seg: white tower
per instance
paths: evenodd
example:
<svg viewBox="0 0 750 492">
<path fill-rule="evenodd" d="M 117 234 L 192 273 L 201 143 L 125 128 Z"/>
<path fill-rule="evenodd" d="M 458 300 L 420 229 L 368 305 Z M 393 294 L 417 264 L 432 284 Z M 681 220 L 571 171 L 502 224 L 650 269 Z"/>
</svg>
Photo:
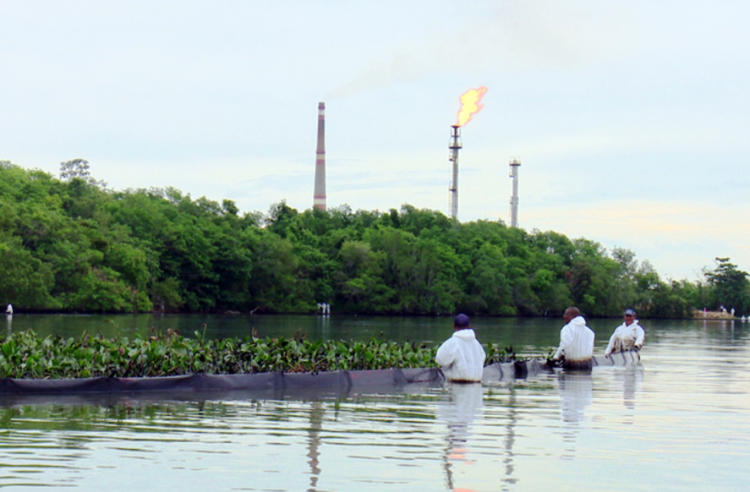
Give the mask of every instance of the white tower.
<svg viewBox="0 0 750 492">
<path fill-rule="evenodd" d="M 510 168 L 510 176 L 512 180 L 512 195 L 510 201 L 510 214 L 511 218 L 510 225 L 512 227 L 517 227 L 518 211 L 518 205 L 519 201 L 518 194 L 518 169 L 521 165 L 520 161 L 516 159 L 512 159 L 509 164 Z"/>
</svg>

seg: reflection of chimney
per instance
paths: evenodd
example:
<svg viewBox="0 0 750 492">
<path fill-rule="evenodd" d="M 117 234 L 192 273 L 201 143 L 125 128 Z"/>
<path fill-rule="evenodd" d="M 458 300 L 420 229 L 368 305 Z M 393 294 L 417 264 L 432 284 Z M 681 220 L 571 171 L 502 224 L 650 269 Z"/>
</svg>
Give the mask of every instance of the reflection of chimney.
<svg viewBox="0 0 750 492">
<path fill-rule="evenodd" d="M 318 121 L 317 144 L 316 156 L 315 177 L 313 209 L 326 210 L 326 197 L 325 174 L 325 102 L 320 102 L 318 106 Z"/>
</svg>

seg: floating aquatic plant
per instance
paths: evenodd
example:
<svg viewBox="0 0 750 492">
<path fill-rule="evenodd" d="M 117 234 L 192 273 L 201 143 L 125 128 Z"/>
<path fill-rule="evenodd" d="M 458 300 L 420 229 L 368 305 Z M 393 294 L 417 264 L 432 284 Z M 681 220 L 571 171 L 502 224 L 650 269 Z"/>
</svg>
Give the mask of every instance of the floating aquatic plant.
<svg viewBox="0 0 750 492">
<path fill-rule="evenodd" d="M 32 331 L 23 331 L 0 336 L 0 377 L 25 378 L 73 378 L 103 376 L 120 377 L 164 376 L 197 373 L 224 374 L 283 371 L 288 372 L 318 372 L 325 371 L 397 368 L 435 367 L 434 357 L 437 347 L 423 343 L 390 341 L 375 339 L 364 341 L 331 340 L 313 341 L 296 338 L 239 338 L 207 339 L 201 332 L 196 332 L 194 337 L 184 337 L 172 331 L 148 337 L 123 337 L 114 339 L 85 334 L 77 338 L 68 338 L 52 335 L 42 338 Z M 507 361 L 514 356 L 494 344 L 486 344 L 487 363 Z"/>
</svg>

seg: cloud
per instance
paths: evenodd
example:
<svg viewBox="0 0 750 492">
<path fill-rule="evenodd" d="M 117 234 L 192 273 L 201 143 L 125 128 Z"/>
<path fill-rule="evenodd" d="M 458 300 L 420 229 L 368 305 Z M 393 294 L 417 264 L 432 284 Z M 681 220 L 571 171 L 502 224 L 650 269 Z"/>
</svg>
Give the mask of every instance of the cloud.
<svg viewBox="0 0 750 492">
<path fill-rule="evenodd" d="M 629 37 L 635 23 L 629 7 L 593 9 L 590 5 L 549 0 L 532 2 L 524 1 L 504 2 L 501 6 L 476 4 L 443 17 L 438 24 L 423 23 L 414 27 L 416 35 L 390 43 L 381 50 L 385 53 L 371 57 L 366 67 L 353 75 L 351 79 L 331 90 L 326 98 L 345 97 L 432 75 L 452 73 L 458 76 L 468 73 L 480 74 L 499 69 L 507 73 L 520 69 L 546 70 L 554 69 L 568 71 L 580 69 L 610 58 L 613 54 L 636 53 L 641 43 Z"/>
</svg>

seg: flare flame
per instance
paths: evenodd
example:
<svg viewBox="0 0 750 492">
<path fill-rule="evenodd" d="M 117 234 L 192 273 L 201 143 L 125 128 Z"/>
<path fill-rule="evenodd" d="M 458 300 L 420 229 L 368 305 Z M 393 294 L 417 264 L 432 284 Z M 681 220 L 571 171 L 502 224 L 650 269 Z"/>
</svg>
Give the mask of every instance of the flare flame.
<svg viewBox="0 0 750 492">
<path fill-rule="evenodd" d="M 488 89 L 482 85 L 481 87 L 474 89 L 470 89 L 463 93 L 460 97 L 461 106 L 457 115 L 457 126 L 463 126 L 472 120 L 473 115 L 480 111 L 484 107 L 481 103 L 482 98 Z"/>
</svg>

